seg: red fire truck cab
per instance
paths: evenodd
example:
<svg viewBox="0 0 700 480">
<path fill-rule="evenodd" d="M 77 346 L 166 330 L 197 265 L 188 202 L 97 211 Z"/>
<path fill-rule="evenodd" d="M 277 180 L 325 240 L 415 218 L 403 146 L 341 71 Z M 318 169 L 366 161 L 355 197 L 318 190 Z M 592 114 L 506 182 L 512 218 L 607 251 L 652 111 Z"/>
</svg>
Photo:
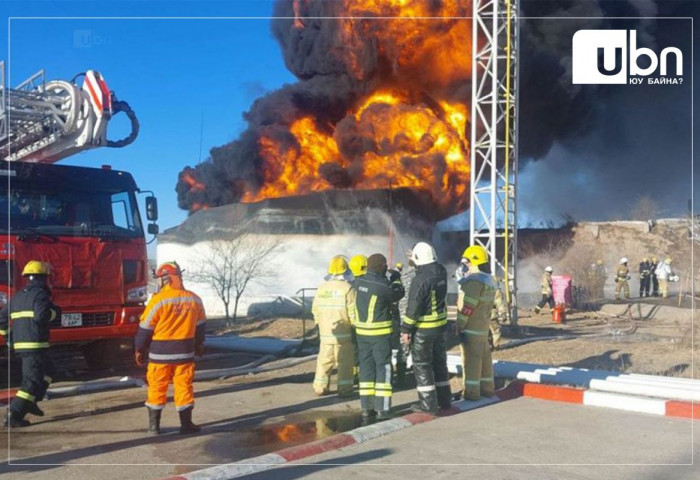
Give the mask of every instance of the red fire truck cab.
<svg viewBox="0 0 700 480">
<path fill-rule="evenodd" d="M 109 367 L 132 342 L 147 298 L 148 268 L 145 235 L 137 203 L 138 187 L 129 173 L 104 167 L 100 169 L 50 164 L 0 161 L 0 302 L 5 303 L 25 284 L 20 272 L 28 260 L 48 261 L 52 268 L 51 282 L 54 302 L 62 308 L 62 316 L 51 323 L 51 343 L 81 346 L 89 367 L 97 369 Z M 151 194 L 146 199 L 147 220 L 157 220 L 157 201 Z M 157 225 L 149 224 L 148 233 L 157 233 Z"/>
</svg>

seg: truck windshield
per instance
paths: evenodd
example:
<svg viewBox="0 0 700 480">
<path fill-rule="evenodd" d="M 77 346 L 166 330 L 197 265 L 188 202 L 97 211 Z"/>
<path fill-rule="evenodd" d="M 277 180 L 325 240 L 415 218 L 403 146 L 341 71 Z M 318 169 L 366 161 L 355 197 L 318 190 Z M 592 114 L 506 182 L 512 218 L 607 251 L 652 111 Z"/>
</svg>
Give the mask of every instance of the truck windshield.
<svg viewBox="0 0 700 480">
<path fill-rule="evenodd" d="M 12 234 L 32 236 L 39 235 L 112 238 L 131 238 L 143 236 L 143 230 L 132 191 L 107 192 L 101 191 L 55 191 L 51 192 L 12 188 L 9 193 L 0 191 L 0 232 L 8 233 L 8 225 Z"/>
</svg>

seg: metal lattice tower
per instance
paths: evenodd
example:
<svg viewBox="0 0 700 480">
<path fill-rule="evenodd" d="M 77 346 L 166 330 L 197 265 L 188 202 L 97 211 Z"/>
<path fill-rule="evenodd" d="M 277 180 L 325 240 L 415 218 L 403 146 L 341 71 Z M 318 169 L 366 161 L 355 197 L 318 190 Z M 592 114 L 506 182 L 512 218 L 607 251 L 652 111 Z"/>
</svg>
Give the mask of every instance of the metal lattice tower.
<svg viewBox="0 0 700 480">
<path fill-rule="evenodd" d="M 519 43 L 518 0 L 473 0 L 473 29 L 471 146 L 470 243 L 482 245 L 490 254 L 491 270 L 498 279 L 507 279 L 505 291 L 512 323 L 517 322 L 516 281 L 517 222 L 516 201 L 518 87 L 518 49 Z"/>
</svg>

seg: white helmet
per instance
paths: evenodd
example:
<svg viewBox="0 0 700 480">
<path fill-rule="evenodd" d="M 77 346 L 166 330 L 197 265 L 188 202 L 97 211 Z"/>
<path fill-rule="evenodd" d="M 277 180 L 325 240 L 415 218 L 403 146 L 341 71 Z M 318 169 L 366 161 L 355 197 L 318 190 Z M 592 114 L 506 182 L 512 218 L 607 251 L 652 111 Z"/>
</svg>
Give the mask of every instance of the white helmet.
<svg viewBox="0 0 700 480">
<path fill-rule="evenodd" d="M 620 258 L 619 264 L 623 264 L 628 263 L 628 259 L 625 257 L 621 257 L 623 258 Z"/>
<path fill-rule="evenodd" d="M 417 266 L 426 265 L 437 261 L 437 256 L 435 251 L 433 247 L 427 243 L 423 242 L 419 242 L 412 248 L 412 260 Z"/>
<path fill-rule="evenodd" d="M 546 272 L 551 273 L 553 272 L 553 268 L 551 266 L 547 266 L 545 269 Z"/>
</svg>

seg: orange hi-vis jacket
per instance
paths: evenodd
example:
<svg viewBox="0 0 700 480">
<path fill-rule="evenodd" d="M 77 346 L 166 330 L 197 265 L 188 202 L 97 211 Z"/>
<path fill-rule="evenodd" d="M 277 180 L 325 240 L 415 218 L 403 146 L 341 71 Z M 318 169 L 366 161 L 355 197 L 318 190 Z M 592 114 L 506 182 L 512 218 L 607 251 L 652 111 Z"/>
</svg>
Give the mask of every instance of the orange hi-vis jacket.
<svg viewBox="0 0 700 480">
<path fill-rule="evenodd" d="M 201 299 L 194 293 L 176 285 L 166 285 L 151 298 L 144 311 L 135 340 L 136 351 L 143 352 L 149 348 L 149 361 L 155 363 L 184 363 L 194 361 L 195 347 L 204 343 L 206 318 L 204 309 Z"/>
</svg>

